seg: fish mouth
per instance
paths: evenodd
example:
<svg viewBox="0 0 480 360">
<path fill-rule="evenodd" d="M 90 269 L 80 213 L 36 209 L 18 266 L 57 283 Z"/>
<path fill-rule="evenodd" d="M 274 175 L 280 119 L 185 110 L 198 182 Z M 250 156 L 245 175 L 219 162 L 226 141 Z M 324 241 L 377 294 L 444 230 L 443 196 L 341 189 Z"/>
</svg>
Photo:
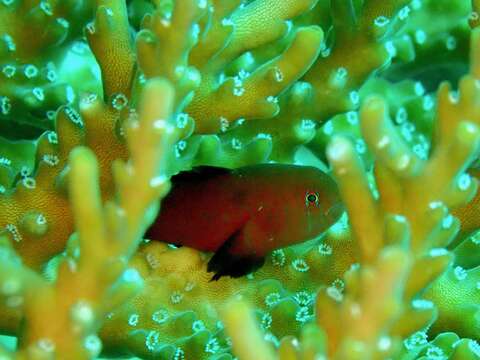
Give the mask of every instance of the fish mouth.
<svg viewBox="0 0 480 360">
<path fill-rule="evenodd" d="M 337 221 L 345 211 L 346 210 L 344 204 L 340 202 L 334 204 L 325 214 L 328 219 L 333 223 Z"/>
</svg>

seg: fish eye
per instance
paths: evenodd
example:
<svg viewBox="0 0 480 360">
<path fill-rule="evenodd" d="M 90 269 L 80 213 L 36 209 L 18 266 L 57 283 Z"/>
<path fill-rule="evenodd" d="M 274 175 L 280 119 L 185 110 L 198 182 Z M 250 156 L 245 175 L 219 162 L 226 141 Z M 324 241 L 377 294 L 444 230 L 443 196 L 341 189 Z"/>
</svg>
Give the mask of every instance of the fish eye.
<svg viewBox="0 0 480 360">
<path fill-rule="evenodd" d="M 316 193 L 307 193 L 306 196 L 306 201 L 307 205 L 310 204 L 318 204 L 318 194 Z"/>
</svg>

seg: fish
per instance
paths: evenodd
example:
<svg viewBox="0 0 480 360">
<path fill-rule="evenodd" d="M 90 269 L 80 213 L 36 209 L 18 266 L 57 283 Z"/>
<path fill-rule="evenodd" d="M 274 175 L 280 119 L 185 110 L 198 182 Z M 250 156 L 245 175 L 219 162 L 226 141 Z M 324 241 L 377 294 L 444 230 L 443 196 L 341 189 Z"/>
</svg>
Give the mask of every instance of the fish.
<svg viewBox="0 0 480 360">
<path fill-rule="evenodd" d="M 344 210 L 336 183 L 328 174 L 315 167 L 272 163 L 247 166 L 233 169 L 210 166 L 198 166 L 189 171 L 181 172 L 171 178 L 172 187 L 168 195 L 162 200 L 160 213 L 145 234 L 146 239 L 156 240 L 179 246 L 187 246 L 201 251 L 214 253 L 207 265 L 207 271 L 214 274 L 210 281 L 219 279 L 223 276 L 240 277 L 255 271 L 263 265 L 267 255 L 274 250 L 316 238 L 324 232 L 339 219 Z"/>
</svg>

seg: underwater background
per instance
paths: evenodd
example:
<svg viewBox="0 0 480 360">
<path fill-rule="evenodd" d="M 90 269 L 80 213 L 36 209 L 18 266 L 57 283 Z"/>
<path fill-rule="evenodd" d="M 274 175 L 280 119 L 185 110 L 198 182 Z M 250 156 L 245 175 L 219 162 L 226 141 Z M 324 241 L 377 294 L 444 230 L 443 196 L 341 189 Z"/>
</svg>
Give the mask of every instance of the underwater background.
<svg viewBox="0 0 480 360">
<path fill-rule="evenodd" d="M 480 160 L 480 0 L 0 0 L 0 334 L 0 359 L 199 359 L 319 360 L 406 359 L 440 360 L 480 359 L 480 196 L 478 192 Z M 213 282 L 206 268 L 212 253 L 143 238 L 146 230 L 154 222 L 171 187 L 171 175 L 202 165 L 233 168 L 266 163 L 309 165 L 330 172 L 337 184 L 346 212 L 330 229 L 310 241 L 272 251 L 259 270 L 239 278 L 225 277 Z"/>
</svg>

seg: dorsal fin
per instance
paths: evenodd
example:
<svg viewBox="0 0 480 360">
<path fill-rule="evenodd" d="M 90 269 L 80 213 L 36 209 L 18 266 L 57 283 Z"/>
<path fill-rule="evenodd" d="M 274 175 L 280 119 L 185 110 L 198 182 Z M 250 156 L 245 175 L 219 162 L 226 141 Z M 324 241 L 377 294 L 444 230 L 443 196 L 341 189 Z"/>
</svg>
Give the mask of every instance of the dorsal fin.
<svg viewBox="0 0 480 360">
<path fill-rule="evenodd" d="M 231 169 L 219 167 L 211 166 L 197 166 L 188 171 L 183 171 L 175 175 L 171 179 L 173 183 L 178 182 L 197 182 L 207 180 L 222 175 L 229 174 L 231 173 Z"/>
</svg>

